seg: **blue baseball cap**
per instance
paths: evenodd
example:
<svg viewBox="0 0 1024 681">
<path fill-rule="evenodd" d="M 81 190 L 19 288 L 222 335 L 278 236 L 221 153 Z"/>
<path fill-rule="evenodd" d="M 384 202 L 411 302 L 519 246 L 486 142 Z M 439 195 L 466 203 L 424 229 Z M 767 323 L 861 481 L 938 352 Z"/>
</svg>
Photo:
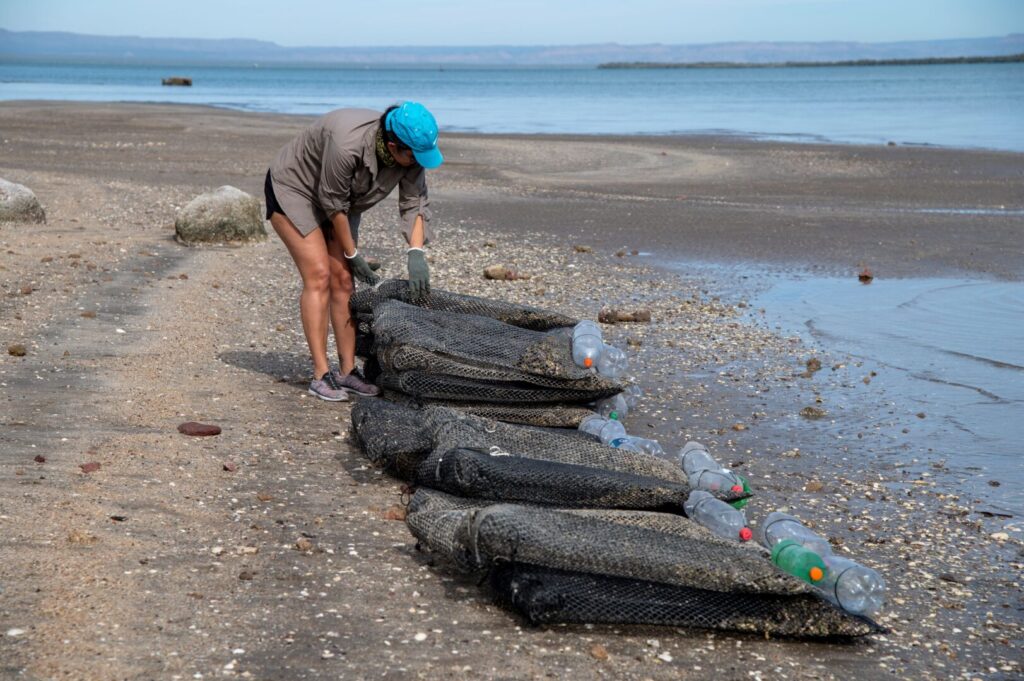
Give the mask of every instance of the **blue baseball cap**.
<svg viewBox="0 0 1024 681">
<path fill-rule="evenodd" d="M 391 131 L 406 145 L 412 149 L 416 161 L 424 168 L 431 169 L 440 166 L 444 159 L 437 146 L 438 128 L 434 117 L 421 103 L 406 101 L 389 113 L 385 120 L 387 130 Z"/>
</svg>

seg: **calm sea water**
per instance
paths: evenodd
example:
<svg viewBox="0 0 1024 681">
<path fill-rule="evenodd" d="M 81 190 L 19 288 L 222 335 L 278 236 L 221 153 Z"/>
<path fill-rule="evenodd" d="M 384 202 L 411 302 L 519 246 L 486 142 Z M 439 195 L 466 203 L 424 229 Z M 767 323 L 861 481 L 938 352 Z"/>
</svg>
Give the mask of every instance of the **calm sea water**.
<svg viewBox="0 0 1024 681">
<path fill-rule="evenodd" d="M 346 105 L 379 108 L 402 98 L 423 101 L 435 112 L 444 129 L 452 131 L 613 134 L 722 133 L 777 138 L 865 143 L 895 142 L 1024 151 L 1024 64 L 685 70 L 600 70 L 593 68 L 549 68 L 247 67 L 159 65 L 32 64 L 0 62 L 0 100 L 43 99 L 94 101 L 172 102 L 211 105 L 251 111 L 315 114 Z M 173 75 L 191 76 L 195 82 L 192 88 L 161 87 L 160 78 Z"/>
<path fill-rule="evenodd" d="M 1006 527 L 1024 533 L 1020 519 L 1024 511 L 1022 452 L 1024 401 L 1024 282 L 950 279 L 910 279 L 876 280 L 865 287 L 855 277 L 837 278 L 788 275 L 775 280 L 769 289 L 753 301 L 754 308 L 766 308 L 767 319 L 792 332 L 804 333 L 810 341 L 864 363 L 861 373 L 877 372 L 869 387 L 853 381 L 853 388 L 826 394 L 826 405 L 833 416 L 819 425 L 838 439 L 889 454 L 893 460 L 909 461 L 918 456 L 927 461 L 943 461 L 962 480 L 963 490 L 984 507 L 1016 516 Z"/>
</svg>

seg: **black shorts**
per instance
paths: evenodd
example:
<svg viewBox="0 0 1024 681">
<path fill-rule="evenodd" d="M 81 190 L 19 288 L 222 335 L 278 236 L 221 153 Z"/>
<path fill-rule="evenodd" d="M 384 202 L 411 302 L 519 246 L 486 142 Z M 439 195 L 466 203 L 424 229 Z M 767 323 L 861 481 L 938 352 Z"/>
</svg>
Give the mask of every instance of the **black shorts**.
<svg viewBox="0 0 1024 681">
<path fill-rule="evenodd" d="M 270 170 L 268 170 L 266 175 L 264 188 L 266 209 L 266 219 L 269 220 L 274 212 L 276 212 L 286 216 L 286 214 L 278 202 L 273 187 Z"/>
<path fill-rule="evenodd" d="M 268 170 L 266 175 L 264 188 L 266 208 L 266 219 L 269 220 L 275 211 L 286 217 L 287 215 L 279 203 L 274 192 L 270 170 Z M 358 240 L 358 229 L 360 221 L 360 214 L 349 214 L 349 224 L 353 239 L 357 244 Z M 319 224 L 326 241 L 330 241 L 333 237 L 333 227 L 330 221 Z"/>
</svg>

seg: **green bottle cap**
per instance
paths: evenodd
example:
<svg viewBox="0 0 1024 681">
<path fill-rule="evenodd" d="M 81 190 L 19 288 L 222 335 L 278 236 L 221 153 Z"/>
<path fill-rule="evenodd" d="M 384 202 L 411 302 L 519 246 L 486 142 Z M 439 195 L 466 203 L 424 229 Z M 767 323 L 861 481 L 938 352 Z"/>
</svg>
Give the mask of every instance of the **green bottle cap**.
<svg viewBox="0 0 1024 681">
<path fill-rule="evenodd" d="M 774 564 L 784 571 L 803 580 L 813 584 L 821 581 L 824 577 L 826 570 L 825 564 L 821 557 L 792 539 L 785 539 L 774 546 L 771 553 L 771 559 Z"/>
</svg>

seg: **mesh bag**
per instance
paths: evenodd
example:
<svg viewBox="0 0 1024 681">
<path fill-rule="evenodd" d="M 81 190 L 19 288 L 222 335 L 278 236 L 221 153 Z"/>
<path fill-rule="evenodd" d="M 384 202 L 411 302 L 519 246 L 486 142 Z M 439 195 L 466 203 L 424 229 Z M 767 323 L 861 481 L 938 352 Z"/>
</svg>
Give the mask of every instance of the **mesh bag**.
<svg viewBox="0 0 1024 681">
<path fill-rule="evenodd" d="M 486 420 L 439 407 L 418 410 L 377 400 L 361 400 L 353 411 L 353 431 L 367 458 L 409 482 L 469 498 L 493 501 L 509 501 L 570 508 L 656 510 L 680 514 L 691 490 L 680 467 L 647 454 L 618 450 L 584 438 Z M 728 502 L 747 495 L 726 490 L 717 494 Z"/>
<path fill-rule="evenodd" d="M 371 462 L 394 473 L 404 480 L 412 480 L 417 466 L 430 453 L 432 446 L 432 435 L 425 424 L 421 413 L 408 407 L 378 399 L 362 398 L 357 400 L 351 412 L 353 431 L 363 453 Z"/>
<path fill-rule="evenodd" d="M 855 637 L 877 632 L 882 629 L 869 620 L 849 615 L 812 594 L 790 595 L 735 593 L 559 570 L 517 563 L 502 563 L 490 571 L 489 582 L 496 599 L 532 624 L 574 623 L 662 625 L 719 629 L 795 637 Z"/>
<path fill-rule="evenodd" d="M 616 449 L 570 431 L 564 433 L 551 429 L 514 425 L 477 416 L 446 407 L 428 407 L 420 409 L 379 399 L 359 399 L 352 411 L 353 432 L 365 455 L 374 463 L 395 472 L 408 481 L 414 480 L 416 468 L 429 454 L 437 458 L 452 450 L 465 449 L 487 452 L 496 451 L 508 456 L 510 464 L 523 465 L 533 462 L 552 462 L 657 479 L 663 484 L 686 485 L 686 475 L 677 464 L 647 454 Z M 727 490 L 721 498 L 728 500 L 743 497 Z"/>
<path fill-rule="evenodd" d="M 434 400 L 422 398 L 415 398 L 395 390 L 384 390 L 382 396 L 388 400 L 416 408 L 435 406 L 446 407 L 483 418 L 524 425 L 543 427 L 580 437 L 589 438 L 590 436 L 575 430 L 586 418 L 595 414 L 592 410 L 578 405 L 562 403 L 532 405 L 528 404 L 508 404 L 461 402 L 449 400 Z M 378 369 L 373 379 L 367 371 L 367 380 L 375 380 L 379 373 Z"/>
<path fill-rule="evenodd" d="M 462 447 L 489 451 L 494 447 L 515 457 L 570 464 L 657 478 L 667 482 L 687 483 L 686 475 L 678 464 L 646 454 L 613 448 L 588 438 L 570 434 L 557 433 L 550 430 L 519 426 L 479 417 L 443 407 L 432 407 L 424 410 L 424 423 L 433 436 L 433 452 L 444 452 Z"/>
<path fill-rule="evenodd" d="M 682 517 L 640 512 L 623 513 L 612 511 L 568 511 L 509 504 L 483 506 L 421 488 L 413 497 L 406 523 L 420 542 L 465 570 L 492 569 L 492 584 L 501 599 L 534 622 L 604 622 L 691 625 L 800 636 L 859 636 L 878 630 L 869 620 L 848 615 L 818 596 L 811 586 L 775 568 L 760 549 L 721 539 Z"/>
<path fill-rule="evenodd" d="M 350 299 L 350 308 L 356 315 L 370 315 L 377 305 L 388 300 L 396 300 L 428 309 L 490 318 L 518 327 L 540 331 L 573 326 L 579 321 L 561 314 L 537 308 L 434 289 L 423 299 L 414 302 L 411 298 L 407 280 L 392 279 L 384 281 L 375 287 L 357 291 Z"/>
<path fill-rule="evenodd" d="M 417 469 L 415 479 L 418 484 L 460 496 L 497 501 L 524 502 L 564 507 L 660 510 L 680 514 L 691 488 L 686 484 L 653 477 L 586 466 L 514 456 L 495 447 L 490 451 L 460 448 L 435 453 L 425 459 Z"/>
<path fill-rule="evenodd" d="M 564 329 L 542 332 L 512 326 L 491 318 L 430 310 L 392 300 L 379 303 L 373 310 L 374 351 L 381 373 L 378 382 L 382 387 L 422 398 L 493 403 L 523 403 L 531 405 L 562 402 L 585 403 L 620 392 L 623 385 L 576 366 L 572 361 L 570 333 Z"/>
</svg>

